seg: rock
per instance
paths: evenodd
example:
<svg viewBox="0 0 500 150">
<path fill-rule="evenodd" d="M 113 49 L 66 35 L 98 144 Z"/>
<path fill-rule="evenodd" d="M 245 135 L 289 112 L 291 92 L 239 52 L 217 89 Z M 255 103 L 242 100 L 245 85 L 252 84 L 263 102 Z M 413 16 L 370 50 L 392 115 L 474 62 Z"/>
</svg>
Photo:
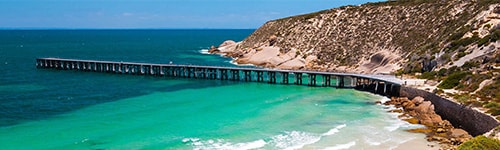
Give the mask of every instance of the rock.
<svg viewBox="0 0 500 150">
<path fill-rule="evenodd" d="M 220 50 L 216 48 L 216 47 L 212 45 L 208 51 L 208 53 L 219 53 L 220 51 Z"/>
<path fill-rule="evenodd" d="M 382 102 L 380 101 L 375 101 L 375 104 L 382 104 Z"/>
<path fill-rule="evenodd" d="M 444 121 L 442 120 L 441 116 L 438 115 L 434 113 L 431 115 L 430 114 L 431 120 L 431 122 L 434 124 L 438 124 Z"/>
<path fill-rule="evenodd" d="M 432 104 L 430 101 L 425 101 L 423 102 L 414 109 L 419 113 L 423 114 L 427 114 L 434 111 L 430 111 L 430 108 Z"/>
<path fill-rule="evenodd" d="M 279 52 L 280 48 L 276 47 L 260 47 L 263 49 L 260 51 L 258 51 L 253 55 L 248 58 L 248 62 L 253 64 L 260 65 L 270 64 L 271 57 L 272 58 L 276 57 L 281 53 Z"/>
<path fill-rule="evenodd" d="M 446 130 L 442 128 L 439 128 L 435 130 L 437 131 L 435 132 L 440 133 L 445 133 L 446 131 Z"/>
<path fill-rule="evenodd" d="M 222 53 L 235 53 L 235 52 L 239 54 L 239 55 L 234 58 L 238 58 L 238 56 L 242 56 L 244 53 L 240 51 L 235 51 L 240 43 L 240 42 L 237 43 L 233 41 L 229 40 L 224 42 L 218 47 L 218 50 Z"/>
<path fill-rule="evenodd" d="M 440 143 L 448 143 L 452 142 L 448 139 L 444 137 L 434 136 L 433 136 L 428 139 L 431 141 L 438 141 Z"/>
<path fill-rule="evenodd" d="M 316 57 L 318 56 L 310 55 L 306 57 L 305 62 L 305 63 L 307 67 L 312 68 L 315 61 L 319 58 Z"/>
<path fill-rule="evenodd" d="M 406 121 L 411 124 L 418 124 L 419 122 L 419 120 L 415 118 L 407 118 L 409 119 L 404 119 L 402 120 Z"/>
<path fill-rule="evenodd" d="M 493 13 L 500 14 L 500 6 L 496 6 L 493 11 Z"/>
<path fill-rule="evenodd" d="M 449 131 L 449 133 L 450 137 L 455 138 L 466 137 L 470 137 L 470 136 L 465 130 L 461 129 L 453 129 Z"/>
<path fill-rule="evenodd" d="M 402 107 L 406 109 L 404 110 L 409 109 L 413 109 L 414 106 L 415 108 L 415 104 L 411 101 L 405 101 L 402 103 Z"/>
<path fill-rule="evenodd" d="M 404 111 L 400 109 L 394 109 L 396 110 L 392 110 L 388 112 L 398 113 L 402 113 Z"/>
<path fill-rule="evenodd" d="M 220 43 L 219 47 L 224 47 L 230 45 L 236 44 L 236 42 L 231 40 L 228 40 L 224 41 L 221 45 Z"/>
<path fill-rule="evenodd" d="M 423 98 L 419 96 L 418 96 L 414 98 L 413 97 L 412 102 L 416 105 L 420 105 L 423 101 L 424 103 L 424 98 Z"/>
<path fill-rule="evenodd" d="M 412 129 L 406 130 L 407 132 L 416 133 L 430 133 L 433 131 L 431 129 L 425 128 L 418 128 L 416 129 Z"/>
<path fill-rule="evenodd" d="M 277 41 L 277 36 L 273 35 L 271 35 L 268 40 L 269 40 L 269 46 L 274 46 L 274 45 Z"/>
<path fill-rule="evenodd" d="M 300 69 L 305 67 L 305 63 L 299 58 L 298 57 L 296 58 L 291 60 L 284 63 L 283 63 L 276 68 L 283 69 Z"/>
</svg>

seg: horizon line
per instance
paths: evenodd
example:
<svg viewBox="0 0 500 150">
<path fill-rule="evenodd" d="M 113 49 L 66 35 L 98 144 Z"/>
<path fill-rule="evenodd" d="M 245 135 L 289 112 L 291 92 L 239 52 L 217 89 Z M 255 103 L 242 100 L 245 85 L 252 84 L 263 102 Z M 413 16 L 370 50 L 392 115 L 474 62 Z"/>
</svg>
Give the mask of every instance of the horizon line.
<svg viewBox="0 0 500 150">
<path fill-rule="evenodd" d="M 13 28 L 7 27 L 0 27 L 0 30 L 255 30 L 258 28 L 54 28 L 36 27 L 11 27 Z"/>
</svg>

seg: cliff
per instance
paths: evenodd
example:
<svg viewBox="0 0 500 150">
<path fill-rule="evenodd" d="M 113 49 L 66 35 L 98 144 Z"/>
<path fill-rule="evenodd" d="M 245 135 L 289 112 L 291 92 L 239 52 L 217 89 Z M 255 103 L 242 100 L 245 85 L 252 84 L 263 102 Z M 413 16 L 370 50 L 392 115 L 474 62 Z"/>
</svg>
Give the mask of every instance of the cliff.
<svg viewBox="0 0 500 150">
<path fill-rule="evenodd" d="M 461 39 L 479 28 L 483 29 L 486 24 L 485 20 L 479 15 L 486 13 L 494 13 L 490 8 L 496 8 L 498 2 L 493 0 L 409 0 L 365 4 L 360 6 L 346 6 L 298 16 L 269 21 L 244 40 L 232 51 L 225 53 L 235 58 L 240 63 L 249 63 L 269 67 L 275 67 L 285 69 L 300 69 L 330 70 L 366 73 L 393 73 L 400 69 L 404 69 L 408 72 L 425 68 L 433 68 L 447 64 L 451 60 L 440 60 L 440 56 L 447 52 L 447 57 L 459 52 L 459 49 L 449 50 L 450 45 L 454 40 Z M 497 21 L 482 30 L 487 32 L 493 28 L 500 28 Z M 251 59 L 253 55 L 258 55 L 264 53 L 271 58 Z M 429 61 L 428 65 L 421 65 L 422 60 Z M 490 33 L 481 33 L 480 36 L 484 36 Z"/>
</svg>

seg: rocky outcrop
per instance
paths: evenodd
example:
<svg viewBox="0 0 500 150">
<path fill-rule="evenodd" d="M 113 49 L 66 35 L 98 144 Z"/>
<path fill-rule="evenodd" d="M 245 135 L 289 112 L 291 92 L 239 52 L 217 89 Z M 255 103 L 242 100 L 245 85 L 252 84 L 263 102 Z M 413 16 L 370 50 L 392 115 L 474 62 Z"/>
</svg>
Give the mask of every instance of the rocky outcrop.
<svg viewBox="0 0 500 150">
<path fill-rule="evenodd" d="M 440 143 L 443 147 L 450 148 L 454 148 L 464 142 L 472 138 L 464 129 L 454 128 L 450 122 L 441 118 L 434 110 L 434 105 L 430 102 L 421 97 L 416 97 L 410 100 L 406 97 L 402 97 L 400 98 L 391 98 L 391 100 L 383 104 L 388 105 L 393 105 L 399 109 L 403 109 L 403 115 L 399 115 L 402 119 L 414 124 L 421 124 L 426 126 L 426 128 L 416 129 L 411 129 L 408 131 L 419 133 L 426 133 L 428 141 L 436 141 Z"/>
<path fill-rule="evenodd" d="M 208 52 L 211 53 L 220 54 L 224 54 L 234 53 L 234 52 L 238 47 L 240 43 L 239 41 L 237 44 L 237 42 L 230 40 L 226 40 L 228 41 L 225 41 L 217 47 L 213 46 L 212 45 Z"/>
<path fill-rule="evenodd" d="M 489 7 L 495 1 L 482 1 L 472 0 L 468 1 L 458 0 L 430 0 L 426 1 L 394 1 L 366 4 L 359 6 L 347 6 L 308 14 L 269 21 L 240 43 L 231 55 L 244 63 L 251 63 L 242 60 L 248 60 L 261 49 L 268 47 L 280 48 L 277 57 L 286 55 L 287 59 L 281 58 L 258 63 L 258 65 L 288 68 L 301 68 L 317 70 L 331 70 L 364 73 L 390 73 L 402 68 L 412 70 L 425 69 L 430 70 L 436 67 L 438 62 L 444 64 L 448 62 L 431 60 L 421 63 L 422 56 L 438 55 L 432 58 L 436 60 L 448 45 L 450 37 L 463 28 L 474 26 L 478 23 L 478 15 Z M 314 56 L 315 60 L 305 61 L 309 56 Z M 289 59 L 291 50 L 296 56 Z"/>
<path fill-rule="evenodd" d="M 421 97 L 429 101 L 433 104 L 435 111 L 438 114 L 444 119 L 449 121 L 456 127 L 461 128 L 467 131 L 472 135 L 475 136 L 483 134 L 500 125 L 500 123 L 492 117 L 486 114 L 480 112 L 469 107 L 465 106 L 459 104 L 444 98 L 440 97 L 433 93 L 422 90 L 406 87 L 401 87 L 400 92 L 400 96 L 410 98 Z"/>
</svg>

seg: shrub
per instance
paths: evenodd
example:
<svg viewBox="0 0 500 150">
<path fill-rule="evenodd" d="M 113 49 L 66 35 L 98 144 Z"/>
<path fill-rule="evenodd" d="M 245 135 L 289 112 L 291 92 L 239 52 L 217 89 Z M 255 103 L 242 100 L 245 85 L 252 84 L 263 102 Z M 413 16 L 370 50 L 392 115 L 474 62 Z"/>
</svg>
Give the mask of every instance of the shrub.
<svg viewBox="0 0 500 150">
<path fill-rule="evenodd" d="M 447 69 L 445 68 L 443 68 L 439 70 L 437 74 L 439 76 L 445 76 L 449 73 L 447 73 Z"/>
<path fill-rule="evenodd" d="M 479 67 L 480 64 L 476 62 L 472 61 L 468 61 L 466 62 L 462 65 L 462 69 L 466 70 L 470 70 L 468 69 Z"/>
<path fill-rule="evenodd" d="M 465 76 L 470 73 L 464 72 L 459 71 L 454 73 L 453 73 L 447 77 L 444 81 L 439 84 L 438 87 L 444 89 L 450 89 L 456 87 L 458 85 L 459 85 L 461 79 L 465 77 Z"/>
<path fill-rule="evenodd" d="M 484 25 L 484 28 L 491 28 L 493 26 L 491 24 L 488 24 Z"/>
<path fill-rule="evenodd" d="M 490 37 L 490 41 L 494 42 L 500 39 L 500 29 L 496 29 L 491 33 Z"/>
<path fill-rule="evenodd" d="M 457 149 L 458 150 L 496 150 L 500 149 L 500 141 L 496 139 L 488 138 L 484 136 L 481 135 L 461 144 Z"/>
<path fill-rule="evenodd" d="M 485 105 L 483 106 L 486 108 L 500 108 L 500 103 L 494 102 L 490 102 Z"/>
<path fill-rule="evenodd" d="M 493 108 L 489 110 L 485 113 L 490 113 L 491 115 L 496 116 L 500 115 L 500 109 L 498 108 Z"/>
<path fill-rule="evenodd" d="M 451 56 L 447 53 L 444 54 L 440 56 L 440 61 L 447 62 L 449 62 L 451 60 Z"/>
<path fill-rule="evenodd" d="M 424 79 L 432 80 L 433 79 L 436 77 L 436 72 L 432 71 L 433 72 L 425 72 L 421 74 L 423 75 L 419 76 L 419 78 Z"/>
<path fill-rule="evenodd" d="M 473 75 L 467 75 L 463 80 L 462 78 L 461 84 L 460 83 L 458 87 L 457 85 L 457 89 L 464 91 L 467 91 L 472 92 L 478 89 L 481 82 L 482 82 L 487 79 L 490 79 L 492 76 L 488 74 L 475 74 Z M 460 87 L 460 85 L 464 86 L 462 87 Z"/>
<path fill-rule="evenodd" d="M 460 52 L 458 53 L 457 54 L 455 58 L 457 59 L 457 60 L 465 56 L 466 55 L 468 54 L 464 52 Z"/>
<path fill-rule="evenodd" d="M 486 86 L 481 89 L 478 93 L 478 94 L 483 96 L 485 97 L 489 97 L 498 102 L 500 102 L 500 80 L 497 78 L 494 83 Z"/>
<path fill-rule="evenodd" d="M 487 35 L 489 36 L 485 36 L 485 37 L 480 39 L 479 41 L 478 39 L 477 45 L 478 43 L 478 47 L 485 46 L 483 45 L 488 45 L 490 41 L 491 35 Z"/>
<path fill-rule="evenodd" d="M 452 51 L 456 50 L 460 47 L 463 46 L 467 46 L 479 40 L 480 38 L 476 35 L 474 35 L 474 36 L 458 40 L 451 42 L 450 47 L 451 47 L 450 50 Z"/>
<path fill-rule="evenodd" d="M 455 66 L 448 68 L 447 73 L 447 74 L 451 74 L 457 71 L 460 71 L 458 67 L 456 66 Z"/>
<path fill-rule="evenodd" d="M 471 97 L 469 95 L 465 94 L 458 94 L 453 96 L 455 100 L 456 100 L 460 103 L 464 104 L 471 100 Z"/>
</svg>

